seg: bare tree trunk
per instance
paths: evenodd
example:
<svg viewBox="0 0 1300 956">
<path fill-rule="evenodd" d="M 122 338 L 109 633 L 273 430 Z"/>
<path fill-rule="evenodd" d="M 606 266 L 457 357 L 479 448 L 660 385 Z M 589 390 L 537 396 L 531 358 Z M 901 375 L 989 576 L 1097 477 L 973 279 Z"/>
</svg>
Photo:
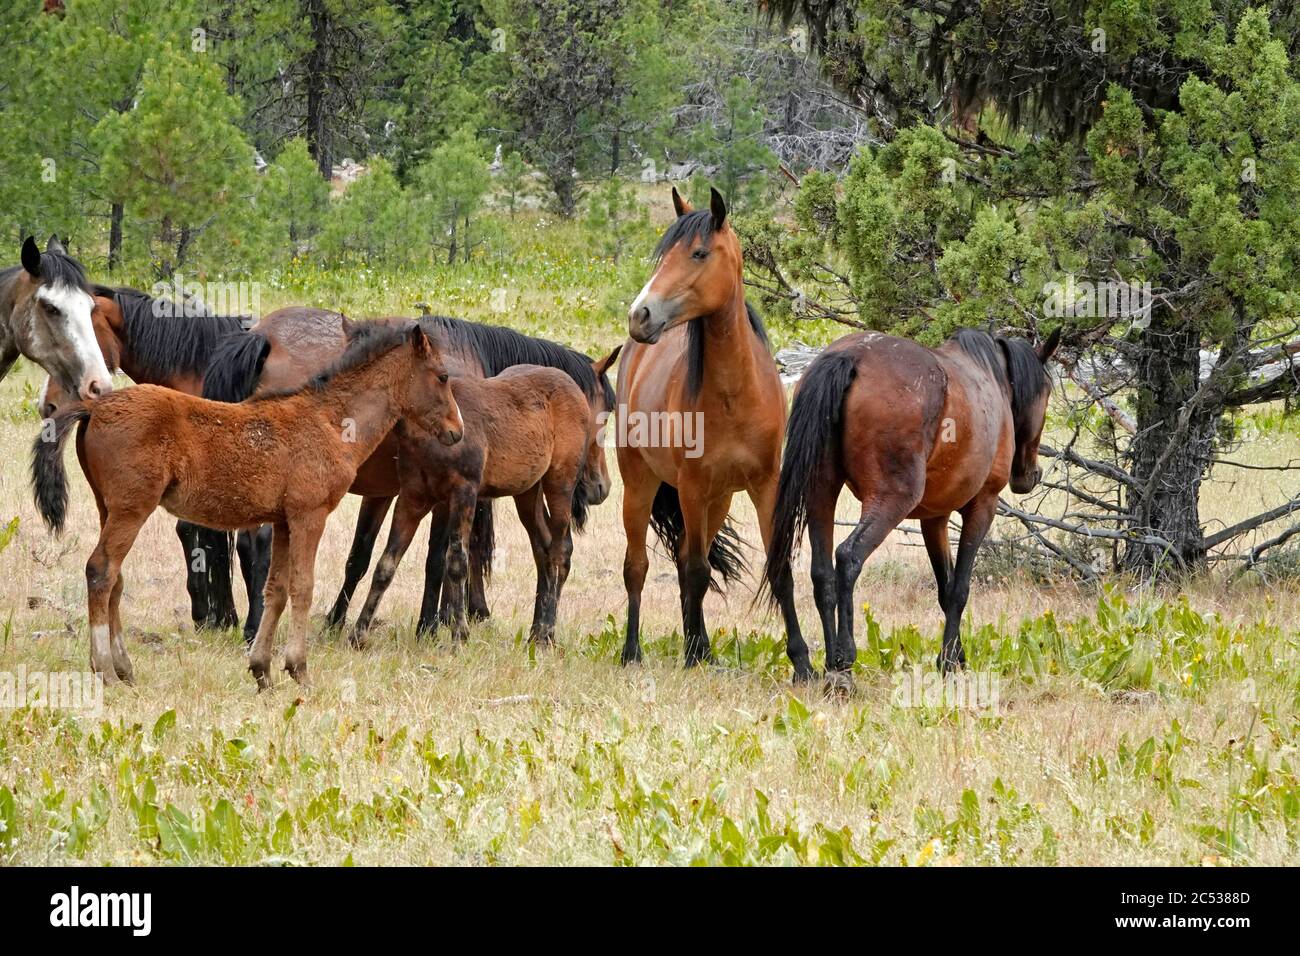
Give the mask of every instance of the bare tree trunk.
<svg viewBox="0 0 1300 956">
<path fill-rule="evenodd" d="M 327 106 L 329 57 L 328 42 L 330 22 L 323 0 L 308 0 L 307 14 L 311 24 L 313 47 L 307 61 L 307 98 L 306 137 L 309 149 L 323 177 L 328 181 L 331 177 L 333 164 L 332 149 Z"/>
<path fill-rule="evenodd" d="M 1123 558 L 1123 568 L 1147 578 L 1205 569 L 1206 551 L 1199 510 L 1199 487 L 1212 455 L 1217 421 L 1223 410 L 1222 403 L 1204 395 L 1193 401 L 1201 390 L 1199 333 L 1186 321 L 1162 308 L 1143 335 L 1136 378 L 1138 385 L 1136 417 L 1137 433 L 1131 445 L 1131 473 L 1136 482 L 1125 494 L 1132 530 L 1158 536 L 1169 543 L 1168 550 L 1151 544 L 1129 543 Z"/>
<path fill-rule="evenodd" d="M 113 203 L 111 207 L 109 244 L 108 251 L 108 271 L 115 272 L 121 264 L 123 237 L 124 207 L 122 203 Z"/>
</svg>

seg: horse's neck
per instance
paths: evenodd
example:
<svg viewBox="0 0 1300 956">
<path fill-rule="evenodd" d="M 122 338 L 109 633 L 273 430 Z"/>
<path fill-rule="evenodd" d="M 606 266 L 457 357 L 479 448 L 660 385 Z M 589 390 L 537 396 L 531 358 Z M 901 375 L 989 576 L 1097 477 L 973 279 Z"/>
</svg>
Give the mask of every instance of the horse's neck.
<svg viewBox="0 0 1300 956">
<path fill-rule="evenodd" d="M 715 395 L 728 399 L 742 398 L 757 389 L 758 379 L 752 344 L 753 333 L 744 299 L 742 288 L 738 283 L 736 292 L 730 303 L 716 314 L 701 319 L 703 340 L 703 362 L 700 395 Z"/>
<path fill-rule="evenodd" d="M 395 425 L 401 414 L 397 388 L 409 378 L 402 349 L 396 349 L 367 366 L 340 373 L 324 389 L 324 404 L 329 410 L 329 417 L 340 424 L 342 440 L 350 449 L 358 467 L 369 457 Z"/>
</svg>

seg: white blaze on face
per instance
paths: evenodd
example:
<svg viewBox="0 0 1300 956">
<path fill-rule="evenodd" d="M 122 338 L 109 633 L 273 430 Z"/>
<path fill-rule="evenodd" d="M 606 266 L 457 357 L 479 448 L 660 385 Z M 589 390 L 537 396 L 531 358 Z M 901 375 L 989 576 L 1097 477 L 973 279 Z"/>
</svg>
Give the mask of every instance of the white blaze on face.
<svg viewBox="0 0 1300 956">
<path fill-rule="evenodd" d="M 98 382 L 102 391 L 107 391 L 111 385 L 111 377 L 94 334 L 92 319 L 94 300 L 90 295 L 80 289 L 61 284 L 53 286 L 43 286 L 36 292 L 36 298 L 47 304 L 60 317 L 57 332 L 66 340 L 72 351 L 73 361 L 66 363 L 81 379 L 75 383 L 79 395 L 82 387 L 92 382 Z M 56 340 L 50 346 L 57 351 L 61 346 Z"/>
<path fill-rule="evenodd" d="M 649 296 L 651 287 L 654 281 L 655 276 L 653 274 L 636 297 L 629 310 L 629 316 L 634 317 L 638 310 Z"/>
</svg>

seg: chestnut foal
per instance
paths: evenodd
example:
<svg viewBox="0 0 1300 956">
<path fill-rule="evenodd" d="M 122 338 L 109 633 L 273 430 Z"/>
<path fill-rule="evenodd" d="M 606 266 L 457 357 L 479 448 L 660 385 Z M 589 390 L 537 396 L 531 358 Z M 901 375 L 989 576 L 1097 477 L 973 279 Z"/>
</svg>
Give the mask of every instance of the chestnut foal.
<svg viewBox="0 0 1300 956">
<path fill-rule="evenodd" d="M 100 511 L 101 534 L 86 568 L 92 667 L 108 683 L 134 680 L 124 643 L 119 609 L 122 587 L 120 568 L 142 525 L 160 504 L 176 516 L 216 529 L 235 530 L 269 523 L 274 527 L 270 573 L 265 587 L 265 612 L 250 653 L 250 668 L 260 690 L 268 688 L 274 632 L 289 597 L 293 601 L 293 615 L 285 655 L 285 668 L 299 684 L 307 680 L 306 641 L 317 547 L 327 518 L 353 482 L 357 471 L 400 417 L 408 417 L 449 445 L 459 441 L 463 426 L 439 351 L 415 324 L 397 328 L 377 326 L 358 333 L 340 360 L 303 386 L 235 405 L 217 403 L 156 386 L 137 385 L 88 404 L 67 405 L 55 418 L 52 434 L 37 439 L 33 449 L 33 479 L 38 507 L 49 528 L 60 532 L 66 518 L 67 484 L 61 450 L 71 426 L 78 422 L 77 454 Z"/>
<path fill-rule="evenodd" d="M 425 572 L 441 579 L 440 557 L 446 553 L 448 611 L 454 639 L 465 640 L 468 632 L 465 614 L 466 545 L 479 498 L 514 497 L 520 519 L 528 533 L 537 567 L 537 587 L 530 641 L 553 643 L 559 593 L 569 570 L 572 541 L 569 528 L 575 491 L 582 473 L 590 471 L 589 459 L 605 455 L 586 397 L 569 375 L 557 369 L 522 364 L 487 379 L 455 378 L 452 389 L 466 422 L 464 442 L 447 449 L 405 419 L 397 425 L 399 495 L 387 545 L 372 578 L 371 588 L 350 638 L 355 646 L 362 646 L 376 610 L 424 515 L 446 502 L 449 541 L 431 541 L 431 567 Z"/>
</svg>

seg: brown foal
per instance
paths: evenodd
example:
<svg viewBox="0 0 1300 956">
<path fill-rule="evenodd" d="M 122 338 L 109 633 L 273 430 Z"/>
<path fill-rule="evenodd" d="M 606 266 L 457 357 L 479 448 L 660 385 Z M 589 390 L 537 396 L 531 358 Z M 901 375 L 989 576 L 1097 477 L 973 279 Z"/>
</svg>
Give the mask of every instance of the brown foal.
<svg viewBox="0 0 1300 956">
<path fill-rule="evenodd" d="M 468 570 L 466 546 L 479 498 L 513 497 L 530 542 L 537 567 L 537 586 L 530 641 L 553 644 L 559 594 L 568 573 L 572 544 L 569 528 L 575 491 L 581 476 L 605 455 L 586 397 L 570 376 L 558 369 L 516 365 L 489 379 L 455 378 L 452 388 L 465 421 L 465 439 L 453 448 L 445 447 L 406 420 L 397 424 L 399 494 L 387 546 L 373 576 L 371 588 L 350 639 L 361 647 L 377 608 L 424 515 L 444 504 L 448 508 L 448 542 L 431 542 L 433 586 L 440 586 L 445 554 L 450 625 L 454 639 L 466 640 L 465 583 Z"/>
<path fill-rule="evenodd" d="M 66 516 L 67 485 L 61 450 L 71 426 L 79 423 L 77 454 L 100 511 L 101 534 L 86 567 L 92 668 L 109 683 L 134 679 L 124 642 L 119 608 L 122 589 L 121 566 L 143 524 L 160 504 L 174 515 L 212 528 L 234 530 L 270 523 L 274 528 L 270 571 L 265 590 L 265 612 L 250 654 L 250 668 L 260 689 L 268 688 L 274 632 L 288 599 L 293 599 L 293 615 L 285 655 L 285 668 L 299 684 L 307 680 L 306 637 L 314 583 L 315 554 L 326 520 L 355 479 L 357 471 L 400 417 L 411 419 L 449 445 L 459 441 L 463 426 L 440 354 L 416 324 L 398 328 L 376 327 L 359 332 L 338 362 L 300 388 L 231 406 L 155 386 L 138 385 L 90 403 L 67 406 L 55 418 L 52 434 L 39 437 L 33 448 L 33 479 L 38 507 L 50 528 L 61 531 Z"/>
</svg>

